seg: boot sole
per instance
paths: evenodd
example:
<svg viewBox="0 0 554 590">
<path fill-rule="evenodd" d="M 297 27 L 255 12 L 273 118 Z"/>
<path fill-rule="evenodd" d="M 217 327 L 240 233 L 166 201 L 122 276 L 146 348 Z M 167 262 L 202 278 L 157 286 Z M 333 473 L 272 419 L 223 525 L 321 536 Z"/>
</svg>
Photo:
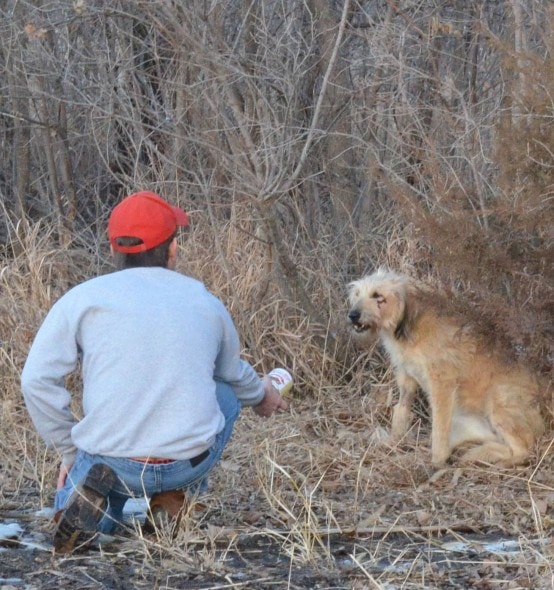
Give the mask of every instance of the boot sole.
<svg viewBox="0 0 554 590">
<path fill-rule="evenodd" d="M 94 464 L 90 469 L 84 481 L 70 498 L 58 524 L 53 541 L 55 553 L 60 554 L 69 553 L 80 547 L 85 546 L 91 542 L 96 536 L 96 528 L 102 517 L 107 504 L 107 497 L 114 486 L 116 481 L 116 475 L 110 467 L 104 464 Z"/>
</svg>

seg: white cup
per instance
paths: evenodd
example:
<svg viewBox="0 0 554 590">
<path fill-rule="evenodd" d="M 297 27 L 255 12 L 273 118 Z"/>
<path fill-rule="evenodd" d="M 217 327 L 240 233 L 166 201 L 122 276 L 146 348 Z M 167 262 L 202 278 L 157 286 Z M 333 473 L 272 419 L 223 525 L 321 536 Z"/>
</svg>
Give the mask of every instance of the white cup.
<svg viewBox="0 0 554 590">
<path fill-rule="evenodd" d="M 276 368 L 267 374 L 270 378 L 275 389 L 279 391 L 281 395 L 285 395 L 291 391 L 293 384 L 293 377 L 286 369 L 282 368 Z"/>
</svg>

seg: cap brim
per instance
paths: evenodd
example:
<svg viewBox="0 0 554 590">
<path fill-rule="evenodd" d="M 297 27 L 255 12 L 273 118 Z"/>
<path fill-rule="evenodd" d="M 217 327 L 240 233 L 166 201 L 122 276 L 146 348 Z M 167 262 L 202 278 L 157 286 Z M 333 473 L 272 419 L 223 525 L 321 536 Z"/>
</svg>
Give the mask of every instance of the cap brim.
<svg viewBox="0 0 554 590">
<path fill-rule="evenodd" d="M 171 206 L 171 208 L 175 216 L 175 221 L 178 226 L 189 226 L 189 217 L 187 213 L 179 207 Z"/>
</svg>

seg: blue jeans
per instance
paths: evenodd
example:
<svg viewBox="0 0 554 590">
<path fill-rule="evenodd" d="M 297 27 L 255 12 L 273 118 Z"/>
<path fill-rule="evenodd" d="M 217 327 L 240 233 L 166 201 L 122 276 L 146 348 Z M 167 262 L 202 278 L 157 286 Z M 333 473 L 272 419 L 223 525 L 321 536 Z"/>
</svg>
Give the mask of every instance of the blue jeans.
<svg viewBox="0 0 554 590">
<path fill-rule="evenodd" d="M 219 461 L 226 445 L 230 439 L 234 425 L 240 413 L 241 405 L 231 386 L 222 382 L 216 382 L 216 395 L 221 410 L 225 418 L 225 427 L 216 437 L 214 444 L 209 450 L 209 456 L 194 467 L 188 459 L 165 464 L 148 464 L 124 458 L 116 458 L 99 455 L 92 455 L 79 449 L 64 486 L 56 492 L 54 506 L 56 512 L 63 509 L 74 490 L 86 476 L 91 466 L 96 463 L 104 463 L 111 467 L 119 478 L 108 498 L 108 508 L 104 517 L 98 527 L 99 531 L 108 534 L 122 521 L 123 509 L 127 500 L 132 497 L 150 497 L 157 493 L 181 489 L 186 489 L 193 493 L 207 490 L 207 476 Z"/>
</svg>

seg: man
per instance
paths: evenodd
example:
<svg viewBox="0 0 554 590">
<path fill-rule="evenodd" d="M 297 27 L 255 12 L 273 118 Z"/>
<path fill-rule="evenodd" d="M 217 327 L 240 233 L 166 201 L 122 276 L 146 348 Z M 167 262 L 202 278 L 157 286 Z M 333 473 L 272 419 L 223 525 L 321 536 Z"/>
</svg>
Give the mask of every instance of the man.
<svg viewBox="0 0 554 590">
<path fill-rule="evenodd" d="M 71 289 L 55 303 L 39 329 L 22 372 L 22 392 L 33 423 L 48 446 L 57 449 L 62 457 L 55 502 L 57 529 L 54 536 L 54 549 L 63 554 L 90 542 L 98 532 L 110 533 L 121 520 L 124 503 L 132 496 L 150 496 L 150 516 L 157 522 L 167 518 L 175 526 L 185 503 L 185 492 L 205 488 L 207 475 L 220 459 L 242 406 L 252 406 L 256 414 L 265 417 L 289 407 L 266 376 L 263 381 L 249 364 L 240 358 L 239 338 L 227 309 L 200 282 L 174 271 L 177 255 L 176 229 L 189 224 L 187 213 L 150 192 L 139 192 L 124 199 L 112 212 L 107 228 L 112 252 L 119 270 L 87 281 Z M 83 418 L 77 421 L 70 409 L 70 394 L 63 382 L 80 364 L 83 382 Z"/>
</svg>

